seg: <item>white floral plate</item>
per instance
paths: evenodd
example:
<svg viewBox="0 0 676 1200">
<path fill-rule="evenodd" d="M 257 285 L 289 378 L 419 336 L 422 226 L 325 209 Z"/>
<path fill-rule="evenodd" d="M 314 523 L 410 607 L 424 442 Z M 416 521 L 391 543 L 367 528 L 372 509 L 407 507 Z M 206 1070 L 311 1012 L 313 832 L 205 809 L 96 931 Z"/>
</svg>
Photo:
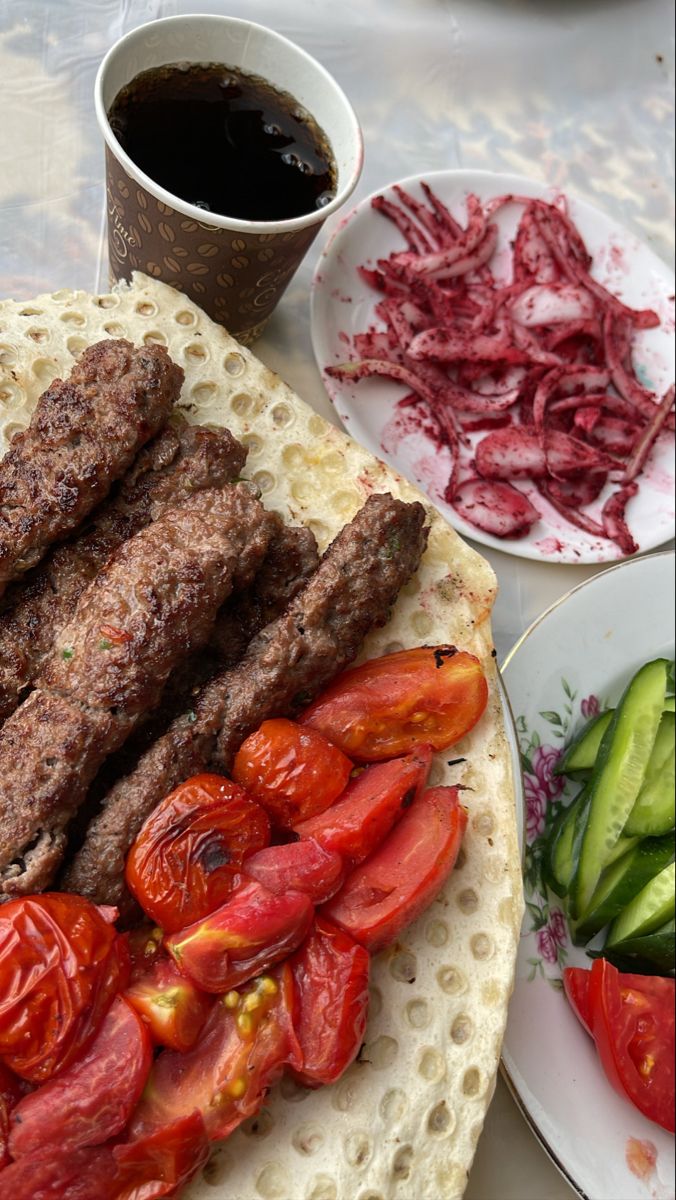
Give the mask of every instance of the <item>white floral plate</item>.
<svg viewBox="0 0 676 1200">
<path fill-rule="evenodd" d="M 559 563 L 600 563 L 619 560 L 623 555 L 614 542 L 597 539 L 566 522 L 528 483 L 518 483 L 543 516 L 522 539 L 498 539 L 465 522 L 442 498 L 451 472 L 448 452 L 437 448 L 422 429 L 410 429 L 410 420 L 403 422 L 396 402 L 406 394 L 403 386 L 381 377 L 356 383 L 333 380 L 324 369 L 349 358 L 351 337 L 378 322 L 374 312 L 379 296 L 364 282 L 356 269 L 403 247 L 403 239 L 393 225 L 372 208 L 369 196 L 341 221 L 320 257 L 312 286 L 312 339 L 315 356 L 336 413 L 352 437 L 423 489 L 452 526 L 472 540 L 521 557 Z M 655 253 L 603 213 L 569 194 L 570 211 L 594 259 L 593 275 L 629 305 L 654 308 L 661 317 L 661 327 L 639 333 L 635 346 L 635 365 L 644 382 L 661 395 L 674 380 L 674 275 Z M 641 478 L 641 490 L 627 508 L 628 522 L 641 551 L 653 550 L 675 535 L 674 437 L 663 436 Z M 419 182 L 425 179 L 461 222 L 466 222 L 465 198 L 472 191 L 484 202 L 507 192 L 553 200 L 558 191 L 520 176 L 483 171 L 451 170 L 412 176 L 397 184 L 423 200 Z M 491 267 L 499 275 L 510 261 L 509 246 L 522 210 L 511 204 L 498 212 L 499 242 Z M 589 513 L 597 518 L 610 490 L 608 486 Z M 375 193 L 396 200 L 392 184 Z M 475 442 L 485 435 L 470 435 Z"/>
<path fill-rule="evenodd" d="M 503 1054 L 503 1069 L 522 1111 L 556 1165 L 584 1200 L 671 1200 L 674 1196 L 674 1138 L 642 1116 L 607 1083 L 593 1045 L 570 1008 L 561 987 L 564 965 L 591 966 L 583 948 L 572 947 L 558 899 L 548 894 L 540 876 L 544 836 L 565 796 L 552 770 L 566 740 L 600 706 L 615 703 L 632 674 L 645 660 L 674 654 L 674 553 L 668 552 L 626 562 L 592 577 L 545 612 L 517 643 L 504 664 L 503 677 L 516 722 L 524 774 L 525 841 L 524 885 L 526 908 Z"/>
</svg>

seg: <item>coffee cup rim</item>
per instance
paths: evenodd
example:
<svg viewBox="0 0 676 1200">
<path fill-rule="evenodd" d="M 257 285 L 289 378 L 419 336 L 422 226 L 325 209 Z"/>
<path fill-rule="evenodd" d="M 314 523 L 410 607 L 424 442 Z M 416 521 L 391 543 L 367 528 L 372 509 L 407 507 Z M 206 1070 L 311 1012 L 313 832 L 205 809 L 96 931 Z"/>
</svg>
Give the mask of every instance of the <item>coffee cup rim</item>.
<svg viewBox="0 0 676 1200">
<path fill-rule="evenodd" d="M 136 27 L 120 38 L 110 47 L 100 64 L 96 76 L 94 91 L 95 109 L 98 125 L 109 150 L 131 178 L 158 200 L 177 212 L 198 222 L 203 226 L 257 234 L 281 234 L 302 230 L 324 222 L 331 214 L 341 207 L 353 191 L 361 174 L 363 163 L 363 135 L 355 112 L 345 93 L 333 76 L 321 63 L 296 43 L 266 25 L 222 14 L 179 14 L 148 22 Z M 183 200 L 163 187 L 137 167 L 116 138 L 111 127 L 103 100 L 104 81 L 113 58 L 125 44 L 133 41 L 144 31 L 161 25 L 187 23 L 197 21 L 216 24 L 227 24 L 262 32 L 288 47 L 307 61 L 321 75 L 343 105 L 350 124 L 355 149 L 353 169 L 342 187 L 331 201 L 323 207 L 297 217 L 274 221 L 250 221 L 204 210 Z"/>
</svg>

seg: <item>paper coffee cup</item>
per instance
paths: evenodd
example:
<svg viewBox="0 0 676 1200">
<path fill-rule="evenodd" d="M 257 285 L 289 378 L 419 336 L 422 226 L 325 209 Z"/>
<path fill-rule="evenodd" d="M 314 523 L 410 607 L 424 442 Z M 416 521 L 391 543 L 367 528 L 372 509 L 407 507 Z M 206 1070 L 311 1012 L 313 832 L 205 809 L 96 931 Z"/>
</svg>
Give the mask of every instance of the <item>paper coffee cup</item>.
<svg viewBox="0 0 676 1200">
<path fill-rule="evenodd" d="M 159 278 L 186 294 L 247 345 L 259 335 L 324 221 L 343 204 L 359 180 L 363 159 L 363 142 L 357 118 L 344 93 L 326 70 L 306 52 L 272 30 L 244 20 L 222 16 L 198 15 L 166 18 L 139 27 L 117 42 L 102 61 L 95 83 L 95 113 L 106 144 L 106 187 L 110 283 L 130 278 L 134 269 Z M 107 115 L 118 92 L 142 71 L 176 62 L 220 63 L 266 79 L 274 87 L 289 94 L 310 113 L 330 143 L 336 165 L 336 195 L 326 206 L 295 218 L 277 221 L 246 221 L 205 211 L 167 192 L 139 169 L 124 151 L 112 131 Z"/>
</svg>

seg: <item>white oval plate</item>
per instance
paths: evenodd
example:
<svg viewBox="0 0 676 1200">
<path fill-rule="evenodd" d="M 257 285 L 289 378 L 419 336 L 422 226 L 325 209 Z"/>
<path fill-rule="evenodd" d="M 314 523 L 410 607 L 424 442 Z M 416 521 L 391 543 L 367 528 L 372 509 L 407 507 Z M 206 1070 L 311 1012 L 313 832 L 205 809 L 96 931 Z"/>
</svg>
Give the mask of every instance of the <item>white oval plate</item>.
<svg viewBox="0 0 676 1200">
<path fill-rule="evenodd" d="M 593 1044 L 574 1015 L 560 987 L 565 965 L 591 966 L 584 949 L 572 947 L 558 901 L 541 883 L 539 862 L 547 813 L 552 816 L 561 797 L 551 769 L 564 740 L 594 711 L 595 704 L 614 704 L 634 672 L 645 660 L 674 654 L 674 553 L 670 552 L 631 560 L 595 576 L 572 591 L 540 617 L 511 651 L 502 672 L 515 718 L 523 765 L 526 841 L 524 884 L 526 907 L 503 1055 L 503 1069 L 526 1117 L 549 1154 L 581 1197 L 595 1200 L 671 1200 L 674 1196 L 674 1139 L 619 1096 L 605 1078 Z"/>
<path fill-rule="evenodd" d="M 370 450 L 424 490 L 449 523 L 471 540 L 522 557 L 559 563 L 603 563 L 623 558 L 614 542 L 596 539 L 564 521 L 527 482 L 516 485 L 533 499 L 543 518 L 521 539 L 496 539 L 464 521 L 442 498 L 451 469 L 448 455 L 438 450 L 422 431 L 400 436 L 393 423 L 397 402 L 406 392 L 402 386 L 380 377 L 355 384 L 327 377 L 325 367 L 348 359 L 351 337 L 378 320 L 373 312 L 378 299 L 356 270 L 403 246 L 403 239 L 394 226 L 371 207 L 369 196 L 341 221 L 318 262 L 312 290 L 312 337 L 315 356 L 334 409 L 350 434 Z M 601 212 L 577 198 L 568 195 L 570 211 L 594 259 L 593 274 L 630 306 L 656 308 L 663 322 L 659 329 L 641 331 L 635 342 L 635 361 L 643 380 L 661 395 L 674 380 L 674 275 L 654 252 Z M 653 549 L 673 537 L 675 529 L 674 437 L 663 437 L 640 480 L 640 492 L 627 509 L 628 522 L 641 551 Z M 483 201 L 510 192 L 552 200 L 557 190 L 515 175 L 456 170 L 410 176 L 397 184 L 423 199 L 419 180 L 426 180 L 464 226 L 466 222 L 465 197 L 472 191 Z M 501 237 L 491 265 L 496 272 L 509 260 L 508 242 L 514 235 L 522 209 L 510 204 L 496 215 Z M 597 516 L 611 488 L 607 488 L 589 512 Z M 391 185 L 376 192 L 396 200 Z M 485 435 L 472 435 L 475 442 Z"/>
</svg>

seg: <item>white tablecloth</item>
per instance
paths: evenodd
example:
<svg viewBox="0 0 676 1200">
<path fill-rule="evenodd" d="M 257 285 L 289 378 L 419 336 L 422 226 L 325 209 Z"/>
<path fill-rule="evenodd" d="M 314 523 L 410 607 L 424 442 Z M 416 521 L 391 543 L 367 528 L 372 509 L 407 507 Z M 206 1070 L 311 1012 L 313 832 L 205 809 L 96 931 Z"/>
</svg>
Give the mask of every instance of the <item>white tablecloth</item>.
<svg viewBox="0 0 676 1200">
<path fill-rule="evenodd" d="M 624 223 L 667 260 L 673 260 L 673 0 L 339 0 L 196 0 L 0 0 L 0 295 L 26 298 L 63 287 L 106 288 L 102 149 L 93 113 L 92 88 L 97 64 L 114 39 L 148 19 L 188 12 L 225 12 L 273 26 L 319 58 L 341 83 L 357 110 L 365 134 L 366 162 L 356 199 L 394 179 L 419 171 L 462 166 L 520 172 L 578 193 Z M 563 1200 L 573 1194 L 543 1154 L 501 1083 L 480 1143 L 467 1194 L 468 1200 Z M 324 237 L 320 235 L 255 351 L 321 413 L 334 419 L 312 356 L 309 331 L 309 282 Z M 489 550 L 501 586 L 493 624 L 500 658 L 541 610 L 598 568 L 533 563 Z"/>
</svg>

